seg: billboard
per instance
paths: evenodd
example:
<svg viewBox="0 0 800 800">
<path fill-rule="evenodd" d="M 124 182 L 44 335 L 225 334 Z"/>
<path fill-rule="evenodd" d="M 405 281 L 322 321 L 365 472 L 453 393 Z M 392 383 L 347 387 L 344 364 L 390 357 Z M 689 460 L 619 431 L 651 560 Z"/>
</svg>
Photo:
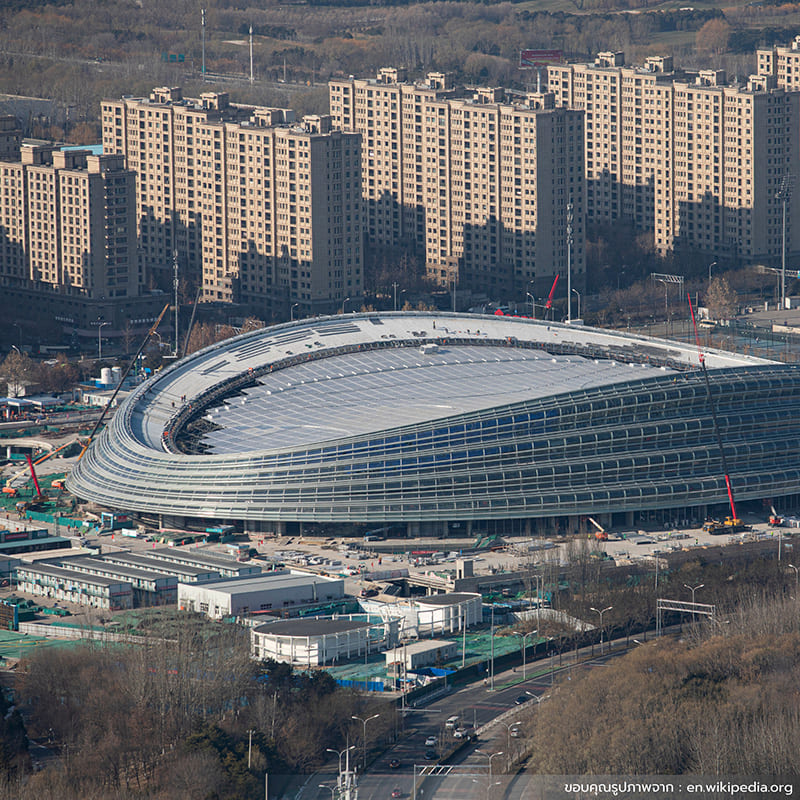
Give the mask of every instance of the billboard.
<svg viewBox="0 0 800 800">
<path fill-rule="evenodd" d="M 522 50 L 520 54 L 520 68 L 538 68 L 545 67 L 549 65 L 558 64 L 563 62 L 563 50 Z"/>
</svg>

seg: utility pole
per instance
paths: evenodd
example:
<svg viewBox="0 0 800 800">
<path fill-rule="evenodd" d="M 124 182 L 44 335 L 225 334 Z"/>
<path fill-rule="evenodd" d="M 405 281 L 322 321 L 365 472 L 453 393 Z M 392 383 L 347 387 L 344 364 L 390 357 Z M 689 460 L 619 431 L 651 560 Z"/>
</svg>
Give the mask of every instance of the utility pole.
<svg viewBox="0 0 800 800">
<path fill-rule="evenodd" d="M 202 51 L 202 61 L 201 70 L 202 80 L 205 81 L 206 74 L 205 55 L 205 16 L 206 10 L 201 8 L 201 29 Z"/>
<path fill-rule="evenodd" d="M 253 56 L 253 29 L 251 24 L 249 30 L 249 42 L 250 64 L 250 83 L 252 84 L 254 81 Z"/>
<path fill-rule="evenodd" d="M 567 237 L 567 323 L 571 323 L 571 254 L 573 242 L 573 205 L 571 197 L 567 205 L 567 225 L 566 229 Z"/>
<path fill-rule="evenodd" d="M 174 296 L 175 342 L 174 351 L 175 357 L 177 360 L 179 353 L 179 282 L 178 251 L 174 249 L 173 254 L 173 261 L 174 275 L 173 280 Z"/>
<path fill-rule="evenodd" d="M 782 312 L 785 308 L 785 298 L 786 245 L 787 227 L 787 204 L 791 199 L 793 176 L 785 173 L 781 180 L 780 186 L 775 196 L 782 204 L 782 247 L 781 270 L 781 283 L 780 302 Z"/>
</svg>

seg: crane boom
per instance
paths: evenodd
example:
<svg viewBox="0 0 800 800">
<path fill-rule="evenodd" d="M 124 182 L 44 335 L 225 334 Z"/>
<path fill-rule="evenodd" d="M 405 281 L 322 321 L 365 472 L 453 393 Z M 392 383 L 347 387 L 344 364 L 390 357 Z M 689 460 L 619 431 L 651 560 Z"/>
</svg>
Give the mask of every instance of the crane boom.
<svg viewBox="0 0 800 800">
<path fill-rule="evenodd" d="M 704 355 L 701 351 L 695 316 L 690 294 L 687 294 L 697 345 L 700 364 L 702 368 L 706 387 L 707 395 L 720 454 L 731 512 L 731 527 L 736 527 L 740 524 L 736 513 L 733 490 L 717 417 L 715 404 L 712 393 Z"/>
<path fill-rule="evenodd" d="M 552 309 L 553 305 L 553 298 L 558 281 L 560 276 L 557 273 L 556 275 L 547 299 L 545 307 L 547 310 Z"/>
<path fill-rule="evenodd" d="M 109 408 L 113 407 L 113 403 L 124 382 L 150 338 L 156 330 L 170 306 L 166 304 L 159 316 L 149 330 L 136 353 L 123 374 L 109 401 L 97 421 L 81 451 L 76 461 L 80 461 L 88 448 L 101 425 Z"/>
</svg>

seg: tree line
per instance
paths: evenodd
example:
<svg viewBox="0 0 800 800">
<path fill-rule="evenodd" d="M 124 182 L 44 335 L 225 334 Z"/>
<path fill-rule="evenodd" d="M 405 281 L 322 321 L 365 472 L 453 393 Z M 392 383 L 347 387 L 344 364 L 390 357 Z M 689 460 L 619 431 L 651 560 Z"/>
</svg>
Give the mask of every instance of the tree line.
<svg viewBox="0 0 800 800">
<path fill-rule="evenodd" d="M 26 722 L 27 732 L 18 723 L 19 717 L 9 717 L 0 733 L 0 799 L 105 800 L 109 798 L 206 798 L 210 800 L 241 800 L 263 797 L 264 772 L 274 776 L 276 792 L 281 786 L 277 777 L 312 771 L 328 760 L 327 748 L 341 749 L 343 741 L 360 742 L 361 726 L 351 716 L 381 714 L 370 727 L 370 742 L 380 742 L 394 729 L 393 707 L 340 688 L 324 671 L 296 672 L 288 665 L 249 659 L 249 631 L 240 625 L 212 623 L 186 613 L 164 639 L 156 631 L 146 645 L 108 646 L 87 643 L 71 648 L 45 648 L 20 664 L 16 674 L 15 701 Z M 52 749 L 57 757 L 32 773 L 26 749 L 20 745 L 26 734 Z"/>
</svg>

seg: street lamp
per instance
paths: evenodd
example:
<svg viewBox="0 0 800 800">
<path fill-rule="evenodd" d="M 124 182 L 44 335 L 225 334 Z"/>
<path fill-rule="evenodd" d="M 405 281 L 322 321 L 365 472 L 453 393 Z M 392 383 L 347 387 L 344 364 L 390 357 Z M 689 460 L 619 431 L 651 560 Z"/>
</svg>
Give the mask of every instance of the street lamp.
<svg viewBox="0 0 800 800">
<path fill-rule="evenodd" d="M 487 800 L 490 800 L 491 793 L 491 789 L 495 786 L 501 785 L 502 781 L 498 781 L 492 782 L 490 780 L 487 784 Z M 473 777 L 472 782 L 479 784 L 481 783 L 481 781 Z"/>
<path fill-rule="evenodd" d="M 530 631 L 524 634 L 517 633 L 515 634 L 522 637 L 523 664 L 523 681 L 526 677 L 526 645 L 525 643 L 527 638 L 532 635 L 538 634 L 538 630 Z"/>
<path fill-rule="evenodd" d="M 603 624 L 603 617 L 604 613 L 614 608 L 610 606 L 600 610 L 596 608 L 592 607 L 589 609 L 599 614 L 600 620 L 600 628 L 601 632 L 600 645 L 600 654 L 603 655 L 603 635 L 604 631 Z"/>
<path fill-rule="evenodd" d="M 571 291 L 577 295 L 577 318 L 580 319 L 581 315 L 581 295 L 579 291 L 573 288 Z"/>
<path fill-rule="evenodd" d="M 485 752 L 481 750 L 476 750 L 475 752 L 485 756 L 488 758 L 489 772 L 489 778 L 491 781 L 492 775 L 492 759 L 495 757 L 504 755 L 503 751 L 499 751 L 491 754 Z"/>
<path fill-rule="evenodd" d="M 343 755 L 351 750 L 355 749 L 355 745 L 351 745 L 340 751 L 326 747 L 326 751 L 332 753 L 337 754 L 339 760 L 338 763 L 338 785 L 341 789 L 342 783 L 342 764 L 341 760 Z"/>
<path fill-rule="evenodd" d="M 342 314 L 346 314 L 346 303 L 350 301 L 351 297 L 348 297 L 343 300 L 342 305 Z"/>
<path fill-rule="evenodd" d="M 796 579 L 796 592 L 797 590 L 798 584 L 800 584 L 800 575 L 798 571 L 798 567 L 792 564 L 787 565 L 795 571 Z"/>
<path fill-rule="evenodd" d="M 700 584 L 694 587 L 684 584 L 684 587 L 690 590 L 692 594 L 692 604 L 695 605 L 695 592 L 699 589 L 704 587 L 704 584 Z"/>
<path fill-rule="evenodd" d="M 718 265 L 716 261 L 713 262 L 711 262 L 708 266 L 708 278 L 710 284 L 712 277 L 712 268 Z"/>
<path fill-rule="evenodd" d="M 299 303 L 295 303 L 291 306 L 290 311 L 290 321 L 294 321 L 294 309 L 298 307 L 299 307 Z"/>
<path fill-rule="evenodd" d="M 526 297 L 530 298 L 531 308 L 531 316 L 534 320 L 535 318 L 535 299 L 533 295 L 529 292 L 526 292 Z"/>
<path fill-rule="evenodd" d="M 329 786 L 326 784 L 319 784 L 319 788 L 321 788 L 328 789 L 331 793 L 331 800 L 334 800 L 335 796 L 335 787 Z"/>
<path fill-rule="evenodd" d="M 785 283 L 786 261 L 787 208 L 787 202 L 791 200 L 792 186 L 792 176 L 786 173 L 781 180 L 780 186 L 775 196 L 782 204 L 782 245 L 781 268 L 781 291 L 780 296 L 781 310 L 785 309 Z"/>
<path fill-rule="evenodd" d="M 573 240 L 573 206 L 572 199 L 570 196 L 566 209 L 567 256 L 567 323 L 571 323 L 571 260 Z"/>
<path fill-rule="evenodd" d="M 364 770 L 366 770 L 366 757 L 367 751 L 366 728 L 367 722 L 368 722 L 379 717 L 381 714 L 375 714 L 371 716 L 366 718 L 362 718 L 354 715 L 350 718 L 363 722 L 363 760 Z"/>
<path fill-rule="evenodd" d="M 101 335 L 102 327 L 106 325 L 110 325 L 112 323 L 105 321 L 100 321 L 98 317 L 98 322 L 96 323 L 98 327 L 98 360 L 101 360 L 102 356 L 102 340 Z"/>
<path fill-rule="evenodd" d="M 506 773 L 509 769 L 509 760 L 511 756 L 510 749 L 511 749 L 510 740 L 510 730 L 518 726 L 519 722 L 506 723 L 501 721 L 499 723 L 506 727 L 507 731 L 507 762 Z"/>
<path fill-rule="evenodd" d="M 492 601 L 491 614 L 490 642 L 491 652 L 491 659 L 490 664 L 491 668 L 490 673 L 490 691 L 494 691 L 494 614 L 495 607 Z"/>
</svg>

